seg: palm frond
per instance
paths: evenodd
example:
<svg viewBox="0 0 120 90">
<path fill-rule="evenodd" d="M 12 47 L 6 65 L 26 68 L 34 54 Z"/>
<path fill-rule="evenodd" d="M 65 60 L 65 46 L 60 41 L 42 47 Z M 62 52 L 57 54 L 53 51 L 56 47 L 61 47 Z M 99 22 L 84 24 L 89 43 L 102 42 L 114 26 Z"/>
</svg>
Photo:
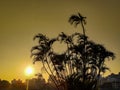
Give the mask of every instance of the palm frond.
<svg viewBox="0 0 120 90">
<path fill-rule="evenodd" d="M 71 24 L 74 24 L 75 26 L 75 27 L 79 24 L 83 22 L 83 24 L 86 24 L 86 19 L 85 21 L 86 17 L 83 17 L 79 12 L 78 15 L 73 15 L 69 18 L 68 22 Z"/>
<path fill-rule="evenodd" d="M 105 73 L 107 70 L 110 71 L 110 68 L 109 68 L 105 66 L 104 66 L 102 67 L 101 68 L 101 72 Z"/>
<path fill-rule="evenodd" d="M 79 12 L 78 15 L 80 17 L 84 24 L 86 24 L 86 19 L 85 21 L 86 17 L 83 17 Z"/>
<path fill-rule="evenodd" d="M 50 46 L 58 39 L 54 38 L 50 40 L 49 39 L 48 46 Z"/>
<path fill-rule="evenodd" d="M 33 52 L 35 50 L 42 50 L 43 48 L 39 45 L 32 47 L 31 52 Z"/>
<path fill-rule="evenodd" d="M 76 15 L 72 15 L 69 19 L 68 23 L 69 21 L 72 25 L 74 22 L 74 21 L 79 22 L 80 18 Z"/>
</svg>

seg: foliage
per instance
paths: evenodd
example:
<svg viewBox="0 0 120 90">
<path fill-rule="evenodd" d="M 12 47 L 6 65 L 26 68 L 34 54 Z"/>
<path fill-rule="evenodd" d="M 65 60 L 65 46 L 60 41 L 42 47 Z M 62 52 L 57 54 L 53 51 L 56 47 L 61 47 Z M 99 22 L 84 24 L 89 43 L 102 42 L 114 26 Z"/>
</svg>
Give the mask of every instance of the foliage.
<svg viewBox="0 0 120 90">
<path fill-rule="evenodd" d="M 8 89 L 10 85 L 10 83 L 6 80 L 0 80 L 0 90 L 4 90 L 2 89 L 7 90 L 8 90 Z"/>
<path fill-rule="evenodd" d="M 34 62 L 38 61 L 42 62 L 44 68 L 48 74 L 53 76 L 55 77 L 51 77 L 51 78 L 59 90 L 61 86 L 62 88 L 63 86 L 64 90 L 79 90 L 77 89 L 84 90 L 97 90 L 97 83 L 101 74 L 105 72 L 105 71 L 109 69 L 106 65 L 105 63 L 106 59 L 112 57 L 113 60 L 115 56 L 113 52 L 107 50 L 103 45 L 99 44 L 96 43 L 90 40 L 89 39 L 85 34 L 84 24 L 85 20 L 86 17 L 82 17 L 79 13 L 78 16 L 76 16 L 74 15 L 70 17 L 69 21 L 72 25 L 75 21 L 76 26 L 77 25 L 80 23 L 81 23 L 83 30 L 83 34 L 79 33 L 73 33 L 72 35 L 68 35 L 62 32 L 55 38 L 51 39 L 46 36 L 42 34 L 39 34 L 34 37 L 34 41 L 36 39 L 40 40 L 38 41 L 38 45 L 33 47 L 31 50 L 32 55 L 33 59 L 33 63 L 36 63 Z M 57 42 L 59 42 L 59 44 L 64 44 L 64 46 L 67 46 L 65 50 L 62 51 L 64 52 L 59 53 L 55 51 L 54 44 Z M 61 49 L 63 48 L 61 47 L 60 47 Z"/>
</svg>

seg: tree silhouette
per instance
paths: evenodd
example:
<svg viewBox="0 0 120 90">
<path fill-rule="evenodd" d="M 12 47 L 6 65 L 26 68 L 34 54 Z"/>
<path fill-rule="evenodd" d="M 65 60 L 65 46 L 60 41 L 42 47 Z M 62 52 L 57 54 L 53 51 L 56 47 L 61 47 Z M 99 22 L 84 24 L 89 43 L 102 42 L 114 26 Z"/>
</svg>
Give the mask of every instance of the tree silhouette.
<svg viewBox="0 0 120 90">
<path fill-rule="evenodd" d="M 73 23 L 76 27 L 78 24 L 81 24 L 83 31 L 84 44 L 83 49 L 84 47 L 83 54 L 83 62 L 84 60 L 83 65 L 83 82 L 85 82 L 85 78 L 86 68 L 85 64 L 86 66 L 86 62 L 90 59 L 86 58 L 89 56 L 85 53 L 87 52 L 86 49 L 87 51 L 86 44 L 86 38 L 84 25 L 86 24 L 86 20 L 85 22 L 86 17 L 83 17 L 79 12 L 78 15 L 72 15 L 69 19 L 69 21 L 72 25 Z M 96 52 L 93 54 L 98 54 L 99 53 L 101 55 L 98 63 L 97 63 L 94 61 L 92 61 L 93 66 L 95 63 L 95 66 L 96 64 L 98 69 L 99 67 L 98 73 L 97 77 L 98 75 L 98 80 L 100 77 L 100 73 L 103 72 L 105 73 L 106 70 L 109 70 L 108 66 L 107 68 L 106 65 L 103 63 L 105 62 L 105 58 L 111 56 L 114 58 L 114 54 L 111 52 L 107 52 L 103 46 L 98 44 L 99 45 L 93 45 L 92 47 L 92 42 L 90 42 L 92 49 L 94 49 Z M 94 68 L 95 70 L 96 67 L 92 66 L 92 68 Z M 96 57 L 95 60 L 97 60 Z M 96 88 L 96 85 L 95 86 Z"/>
<path fill-rule="evenodd" d="M 14 79 L 11 81 L 10 89 L 8 90 L 26 90 L 26 88 L 25 83 L 21 82 L 23 81 L 19 79 L 18 80 Z"/>
<path fill-rule="evenodd" d="M 97 44 L 89 39 L 88 36 L 85 35 L 84 22 L 85 24 L 85 17 L 81 16 L 78 12 L 78 16 L 76 15 L 74 15 L 70 17 L 69 21 L 72 25 L 74 22 L 76 26 L 77 25 L 80 23 L 81 23 L 83 30 L 83 34 L 79 33 L 73 33 L 72 35 L 68 35 L 62 32 L 55 38 L 51 39 L 42 34 L 39 34 L 34 37 L 34 41 L 37 37 L 38 41 L 38 45 L 33 47 L 31 51 L 33 59 L 33 63 L 35 63 L 37 61 L 38 61 L 42 62 L 43 66 L 43 67 L 45 70 L 49 75 L 55 84 L 58 90 L 97 90 L 98 81 L 100 77 L 100 75 L 109 69 L 106 65 L 105 63 L 106 59 L 112 57 L 113 60 L 115 56 L 113 52 L 107 50 L 103 45 Z M 63 44 L 66 46 L 67 46 L 65 50 L 64 49 L 62 53 L 58 53 L 55 51 L 54 44 L 57 42 L 59 42 L 59 44 Z"/>
<path fill-rule="evenodd" d="M 10 86 L 10 83 L 6 80 L 0 80 L 0 90 L 9 90 Z"/>
<path fill-rule="evenodd" d="M 81 24 L 83 31 L 83 49 L 84 47 L 83 52 L 83 62 L 84 60 L 83 65 L 83 82 L 85 82 L 85 72 L 86 66 L 85 68 L 87 58 L 86 60 L 86 58 L 85 51 L 86 53 L 85 49 L 86 51 L 85 46 L 86 38 L 85 31 L 84 24 L 86 24 L 86 20 L 85 22 L 86 17 L 83 17 L 79 12 L 78 15 L 72 15 L 69 19 L 69 21 L 70 23 L 75 25 L 76 26 L 79 24 Z"/>
<path fill-rule="evenodd" d="M 83 30 L 83 34 L 85 37 L 85 30 L 84 26 L 86 23 L 86 19 L 85 21 L 86 17 L 83 17 L 79 12 L 78 15 L 72 15 L 69 19 L 69 21 L 70 23 L 75 25 L 76 26 L 79 24 L 81 24 Z"/>
</svg>

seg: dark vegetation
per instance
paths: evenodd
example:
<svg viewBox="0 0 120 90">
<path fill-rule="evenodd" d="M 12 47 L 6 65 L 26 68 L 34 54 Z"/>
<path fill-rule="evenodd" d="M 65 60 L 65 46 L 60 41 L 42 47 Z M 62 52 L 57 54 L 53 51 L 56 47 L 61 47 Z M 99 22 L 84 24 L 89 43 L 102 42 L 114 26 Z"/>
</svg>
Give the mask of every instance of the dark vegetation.
<svg viewBox="0 0 120 90">
<path fill-rule="evenodd" d="M 41 78 L 33 78 L 29 80 L 28 89 L 29 90 L 57 90 L 54 84 L 51 80 L 50 78 L 49 81 L 50 82 L 45 82 L 45 78 L 44 80 L 41 76 Z M 5 80 L 0 80 L 0 90 L 27 90 L 27 82 L 24 82 L 24 83 L 20 80 L 15 80 L 15 79 L 11 81 L 11 84 L 9 81 Z"/>
<path fill-rule="evenodd" d="M 89 39 L 85 32 L 85 30 L 84 26 L 86 23 L 86 17 L 83 17 L 79 12 L 78 15 L 72 15 L 69 19 L 70 24 L 74 24 L 76 28 L 77 25 L 81 25 L 83 33 L 83 34 L 77 32 L 72 34 L 73 35 L 68 35 L 62 32 L 56 37 L 51 39 L 46 36 L 42 34 L 39 34 L 34 37 L 34 41 L 36 39 L 40 40 L 38 41 L 38 45 L 34 46 L 31 51 L 32 52 L 33 62 L 34 64 L 37 60 L 38 61 L 42 62 L 43 67 L 46 72 L 47 72 L 49 76 L 51 75 L 55 77 L 51 77 L 58 90 L 98 90 L 99 85 L 98 84 L 99 79 L 102 74 L 106 72 L 106 70 L 109 70 L 105 63 L 106 60 L 111 58 L 114 59 L 114 57 L 115 57 L 113 52 L 107 50 L 103 45 L 99 44 L 96 43 Z M 63 52 L 56 52 L 54 48 L 54 44 L 57 42 L 59 42 L 59 44 L 64 44 L 66 48 L 66 49 L 63 50 Z M 62 50 L 62 47 L 58 47 L 58 49 L 61 48 Z"/>
<path fill-rule="evenodd" d="M 19 79 L 17 80 L 15 79 L 10 82 L 9 82 L 6 80 L 0 80 L 0 90 L 53 90 L 57 90 L 57 89 L 52 79 L 50 78 L 55 76 L 49 75 L 52 76 L 48 78 L 48 82 L 46 82 L 42 75 L 43 74 L 38 73 L 37 76 L 37 78 L 33 78 L 29 79 L 28 89 L 27 88 L 27 79 L 24 83 Z M 101 78 L 100 81 L 100 85 L 99 90 L 120 90 L 120 85 L 119 87 L 120 83 L 120 80 L 119 82 L 120 73 L 118 74 L 112 74 L 108 76 L 105 78 Z M 113 81 L 113 77 L 117 79 L 117 81 L 115 80 Z M 112 81 L 110 81 L 110 77 L 112 77 L 111 79 Z M 62 90 L 64 89 L 59 89 Z"/>
<path fill-rule="evenodd" d="M 0 80 L 0 90 L 27 90 L 25 89 L 26 87 L 25 83 L 21 83 L 23 82 L 20 80 L 12 80 L 11 83 L 9 81 L 5 80 Z"/>
</svg>

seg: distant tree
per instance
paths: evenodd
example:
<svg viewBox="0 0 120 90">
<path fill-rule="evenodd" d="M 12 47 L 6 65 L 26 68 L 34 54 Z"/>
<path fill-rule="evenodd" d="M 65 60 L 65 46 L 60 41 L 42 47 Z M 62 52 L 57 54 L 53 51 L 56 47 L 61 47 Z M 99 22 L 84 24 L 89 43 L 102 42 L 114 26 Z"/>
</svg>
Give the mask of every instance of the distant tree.
<svg viewBox="0 0 120 90">
<path fill-rule="evenodd" d="M 9 81 L 5 80 L 0 80 L 0 90 L 9 90 L 10 85 Z"/>
<path fill-rule="evenodd" d="M 18 80 L 14 79 L 11 81 L 10 90 L 26 90 L 26 88 L 25 83 L 21 82 L 23 81 L 19 79 Z"/>
<path fill-rule="evenodd" d="M 41 73 L 36 74 L 37 77 L 36 82 L 39 86 L 39 88 L 44 89 L 43 85 L 44 87 L 46 83 L 44 78 L 43 77 Z"/>
<path fill-rule="evenodd" d="M 44 70 L 48 73 L 51 79 L 52 79 L 56 86 L 58 90 L 97 90 L 97 83 L 101 74 L 105 72 L 105 70 L 107 70 L 109 69 L 106 65 L 105 63 L 106 59 L 112 57 L 113 60 L 115 56 L 113 52 L 107 50 L 103 45 L 97 44 L 89 39 L 88 36 L 85 35 L 85 31 L 83 22 L 85 22 L 85 17 L 82 17 L 79 13 L 78 16 L 74 15 L 70 17 L 69 22 L 71 22 L 71 24 L 75 22 L 76 25 L 80 23 L 81 23 L 83 30 L 83 34 L 79 33 L 73 33 L 72 35 L 68 35 L 64 33 L 63 32 L 58 35 L 58 37 L 51 39 L 42 34 L 39 34 L 34 37 L 34 41 L 36 39 L 40 40 L 38 41 L 38 45 L 33 47 L 31 50 L 32 55 L 33 59 L 33 63 L 35 63 L 37 61 L 38 61 L 42 62 Z M 54 46 L 55 42 L 59 42 L 59 44 L 63 44 L 68 47 L 61 53 L 56 52 Z M 61 48 L 62 50 L 62 46 L 57 48 Z"/>
<path fill-rule="evenodd" d="M 41 73 L 38 73 L 34 75 L 38 77 L 36 78 L 29 79 L 29 86 L 28 84 L 29 90 L 44 90 L 46 84 L 45 80 L 42 75 Z"/>
</svg>

